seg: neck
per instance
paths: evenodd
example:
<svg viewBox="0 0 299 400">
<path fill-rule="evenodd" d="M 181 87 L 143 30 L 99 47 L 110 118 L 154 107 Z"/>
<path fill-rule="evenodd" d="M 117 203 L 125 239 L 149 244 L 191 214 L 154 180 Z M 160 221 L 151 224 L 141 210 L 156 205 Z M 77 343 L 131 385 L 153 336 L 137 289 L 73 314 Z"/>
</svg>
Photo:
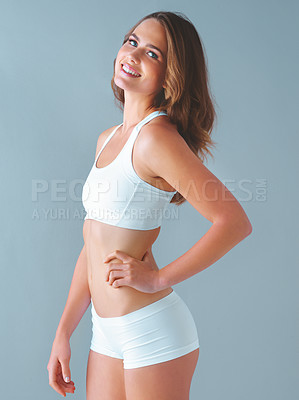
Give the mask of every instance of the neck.
<svg viewBox="0 0 299 400">
<path fill-rule="evenodd" d="M 125 92 L 125 99 L 123 115 L 123 123 L 122 127 L 124 132 L 125 132 L 135 126 L 147 116 L 156 110 L 152 107 L 154 96 L 145 96 L 142 94 L 127 92 Z"/>
</svg>

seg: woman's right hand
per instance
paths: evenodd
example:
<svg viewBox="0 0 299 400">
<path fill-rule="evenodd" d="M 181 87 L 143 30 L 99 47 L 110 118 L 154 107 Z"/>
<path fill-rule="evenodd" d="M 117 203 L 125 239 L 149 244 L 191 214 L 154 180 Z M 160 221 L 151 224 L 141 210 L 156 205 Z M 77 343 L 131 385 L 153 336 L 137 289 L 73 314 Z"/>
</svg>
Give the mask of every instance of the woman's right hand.
<svg viewBox="0 0 299 400">
<path fill-rule="evenodd" d="M 50 358 L 48 363 L 47 368 L 49 375 L 49 384 L 54 390 L 60 394 L 65 397 L 66 396 L 66 392 L 70 393 L 74 393 L 75 389 L 74 383 L 71 379 L 69 364 L 71 355 L 71 350 L 69 341 L 66 337 L 60 336 L 56 336 L 53 343 Z M 66 381 L 68 377 L 69 381 Z"/>
</svg>

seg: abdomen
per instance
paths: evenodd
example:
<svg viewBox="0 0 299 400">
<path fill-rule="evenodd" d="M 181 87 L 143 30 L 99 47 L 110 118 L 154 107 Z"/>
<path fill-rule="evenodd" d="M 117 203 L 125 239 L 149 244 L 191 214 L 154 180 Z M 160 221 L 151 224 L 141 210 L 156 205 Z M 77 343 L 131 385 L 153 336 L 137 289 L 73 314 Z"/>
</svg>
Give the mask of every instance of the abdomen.
<svg viewBox="0 0 299 400">
<path fill-rule="evenodd" d="M 136 230 L 124 228 L 106 224 L 98 221 L 86 219 L 83 225 L 83 236 L 87 251 L 88 273 L 88 278 L 91 295 L 96 311 L 101 317 L 111 317 L 124 315 L 161 298 L 168 292 L 170 292 L 169 288 L 163 290 L 155 293 L 145 293 L 128 286 L 114 287 L 109 284 L 105 280 L 107 268 L 103 261 L 104 257 L 115 250 L 120 250 L 135 258 L 141 260 L 147 249 L 154 243 L 158 236 L 160 231 L 160 227 L 150 230 Z M 121 260 L 115 259 L 110 263 L 121 262 Z"/>
</svg>

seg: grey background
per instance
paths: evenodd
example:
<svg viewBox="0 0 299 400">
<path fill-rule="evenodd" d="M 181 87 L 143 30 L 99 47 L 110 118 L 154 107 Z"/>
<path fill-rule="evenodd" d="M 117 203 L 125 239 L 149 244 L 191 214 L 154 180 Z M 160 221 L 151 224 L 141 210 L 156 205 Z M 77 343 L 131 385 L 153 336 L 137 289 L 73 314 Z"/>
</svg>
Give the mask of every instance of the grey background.
<svg viewBox="0 0 299 400">
<path fill-rule="evenodd" d="M 218 124 L 212 136 L 218 143 L 214 162 L 211 158 L 207 166 L 237 197 L 253 225 L 253 233 L 212 266 L 174 287 L 190 308 L 198 328 L 201 348 L 199 361 L 192 382 L 190 399 L 259 400 L 296 400 L 298 393 L 295 381 L 298 374 L 298 212 L 298 130 L 298 4 L 294 1 L 186 1 L 150 1 L 111 2 L 68 0 L 28 1 L 0 0 L 0 60 L 1 208 L 1 264 L 0 397 L 7 399 L 53 399 L 61 397 L 48 385 L 47 364 L 55 332 L 67 298 L 74 267 L 83 245 L 82 229 L 83 219 L 74 215 L 83 210 L 80 196 L 82 187 L 94 159 L 98 135 L 105 129 L 122 121 L 121 112 L 115 107 L 110 83 L 114 59 L 126 31 L 144 15 L 157 10 L 180 11 L 187 15 L 197 28 L 206 49 L 212 89 L 218 104 Z M 165 221 L 153 250 L 158 265 L 162 267 L 181 255 L 200 239 L 212 225 L 187 203 L 180 207 L 178 218 Z M 85 372 L 91 336 L 90 307 L 71 338 L 71 373 L 76 385 L 75 399 L 85 399 Z M 34 179 L 50 186 L 34 200 Z M 59 202 L 54 198 L 55 184 L 61 189 Z M 75 196 L 68 192 L 78 179 Z"/>
</svg>

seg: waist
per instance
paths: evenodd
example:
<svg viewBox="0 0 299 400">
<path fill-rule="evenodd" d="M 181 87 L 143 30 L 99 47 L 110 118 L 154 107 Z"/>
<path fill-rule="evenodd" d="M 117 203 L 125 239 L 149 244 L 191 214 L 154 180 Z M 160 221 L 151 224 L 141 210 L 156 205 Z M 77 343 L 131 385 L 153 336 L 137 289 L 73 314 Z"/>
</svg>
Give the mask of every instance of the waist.
<svg viewBox="0 0 299 400">
<path fill-rule="evenodd" d="M 158 300 L 171 292 L 172 288 L 170 287 L 154 293 L 148 293 L 142 292 L 130 286 L 125 286 L 114 287 L 106 280 L 107 274 L 106 264 L 99 262 L 95 259 L 89 259 L 88 262 L 89 288 L 92 302 L 98 315 L 104 318 L 121 316 L 132 312 L 153 302 Z M 123 261 L 117 260 L 112 260 L 111 265 L 115 262 L 121 263 Z"/>
<path fill-rule="evenodd" d="M 92 220 L 85 220 L 83 228 L 83 234 L 86 247 L 88 274 L 88 282 L 92 300 L 99 315 L 106 317 L 123 315 L 159 299 L 172 290 L 168 288 L 155 293 L 145 293 L 128 286 L 113 287 L 105 281 L 107 269 L 106 265 L 103 261 L 104 257 L 115 250 L 119 250 L 124 252 L 130 256 L 140 260 L 142 259 L 146 251 L 155 241 L 159 234 L 160 228 L 149 231 L 142 231 L 126 229 L 108 225 Z M 117 259 L 114 259 L 109 262 L 123 262 Z"/>
</svg>

